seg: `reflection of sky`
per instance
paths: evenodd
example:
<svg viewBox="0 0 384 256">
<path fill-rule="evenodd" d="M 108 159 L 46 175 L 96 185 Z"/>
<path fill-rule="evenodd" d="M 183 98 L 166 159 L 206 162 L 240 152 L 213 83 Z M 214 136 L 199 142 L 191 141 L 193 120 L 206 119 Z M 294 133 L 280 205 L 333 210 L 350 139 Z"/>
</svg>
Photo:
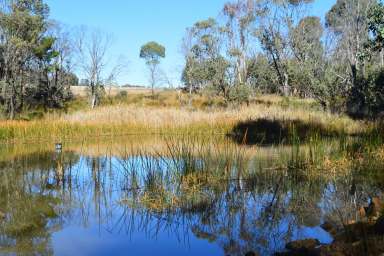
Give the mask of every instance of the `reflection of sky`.
<svg viewBox="0 0 384 256">
<path fill-rule="evenodd" d="M 273 199 L 273 194 L 255 194 L 249 192 L 238 195 L 233 187 L 227 192 L 237 200 L 231 201 L 226 199 L 228 195 L 222 195 L 220 199 L 221 204 L 217 207 L 221 213 L 215 217 L 216 223 L 201 224 L 201 217 L 191 214 L 188 219 L 178 215 L 172 219 L 154 214 L 147 216 L 144 211 L 134 211 L 119 203 L 126 193 L 120 188 L 125 187 L 124 176 L 134 168 L 138 174 L 143 174 L 143 159 L 138 157 L 125 160 L 114 158 L 100 158 L 92 163 L 91 158 L 81 157 L 79 162 L 71 168 L 72 178 L 72 191 L 57 191 L 58 195 L 63 194 L 68 205 L 62 206 L 64 224 L 63 229 L 53 234 L 52 239 L 52 245 L 56 255 L 154 255 L 221 255 L 232 239 L 242 251 L 256 250 L 263 254 L 267 254 L 284 249 L 287 240 L 296 240 L 308 238 L 317 238 L 323 243 L 328 243 L 333 240 L 325 231 L 318 227 L 312 227 L 298 226 L 294 215 L 281 209 L 276 210 L 282 215 L 274 222 L 270 216 L 265 214 L 266 207 Z M 217 235 L 216 241 L 211 243 L 206 240 L 199 239 L 191 232 L 191 227 L 197 225 L 204 233 Z M 246 241 L 242 239 L 240 232 L 242 208 L 245 215 L 245 229 L 249 234 L 250 238 Z M 165 170 L 171 161 L 166 159 L 159 164 L 151 166 L 158 168 Z M 280 203 L 287 206 L 291 196 L 289 192 Z M 99 175 L 92 171 L 92 164 L 100 165 Z M 219 231 L 224 228 L 228 228 L 227 232 Z M 100 186 L 94 182 L 95 176 Z M 241 202 L 246 202 L 244 207 Z"/>
<path fill-rule="evenodd" d="M 222 255 L 222 251 L 218 245 L 212 244 L 206 241 L 198 239 L 190 235 L 189 246 L 182 242 L 175 241 L 175 237 L 165 232 L 160 234 L 155 238 L 151 239 L 141 232 L 136 232 L 132 238 L 125 234 L 111 234 L 105 231 L 100 233 L 96 223 L 87 229 L 72 226 L 60 232 L 53 235 L 53 246 L 57 255 L 161 255 Z"/>
</svg>

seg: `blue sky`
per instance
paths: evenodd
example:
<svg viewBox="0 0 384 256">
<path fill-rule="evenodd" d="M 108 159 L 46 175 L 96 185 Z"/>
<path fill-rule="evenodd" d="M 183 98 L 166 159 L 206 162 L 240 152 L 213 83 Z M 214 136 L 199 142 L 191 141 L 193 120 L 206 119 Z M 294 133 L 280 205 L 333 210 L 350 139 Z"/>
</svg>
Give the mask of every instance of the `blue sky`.
<svg viewBox="0 0 384 256">
<path fill-rule="evenodd" d="M 147 73 L 144 62 L 139 57 L 140 46 L 149 41 L 156 41 L 164 45 L 167 50 L 167 56 L 162 63 L 162 68 L 173 81 L 178 84 L 183 61 L 180 51 L 181 40 L 187 27 L 193 25 L 196 21 L 212 17 L 217 17 L 222 7 L 229 0 L 47 0 L 51 10 L 51 18 L 70 26 L 77 26 L 82 25 L 103 30 L 108 33 L 112 33 L 114 38 L 112 47 L 110 52 L 113 59 L 123 54 L 129 61 L 128 70 L 121 75 L 117 81 L 121 84 L 127 83 L 141 85 L 147 84 Z M 311 13 L 322 17 L 337 0 L 315 0 Z"/>
</svg>

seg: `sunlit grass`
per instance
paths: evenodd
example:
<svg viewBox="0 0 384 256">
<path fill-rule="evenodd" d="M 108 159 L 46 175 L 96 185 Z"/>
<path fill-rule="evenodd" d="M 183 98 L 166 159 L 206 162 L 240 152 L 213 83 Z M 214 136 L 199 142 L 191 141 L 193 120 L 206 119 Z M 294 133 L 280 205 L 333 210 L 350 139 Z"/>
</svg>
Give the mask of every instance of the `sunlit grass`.
<svg viewBox="0 0 384 256">
<path fill-rule="evenodd" d="M 285 122 L 296 121 L 316 127 L 321 126 L 328 133 L 334 135 L 346 134 L 350 135 L 362 133 L 367 129 L 368 125 L 362 122 L 353 120 L 346 116 L 327 113 L 310 106 L 316 103 L 309 101 L 301 101 L 297 99 L 286 99 L 275 96 L 260 96 L 256 102 L 248 106 L 207 107 L 209 101 L 202 96 L 195 96 L 192 107 L 179 102 L 187 101 L 188 95 L 180 95 L 174 92 L 165 92 L 154 99 L 145 97 L 145 95 L 134 95 L 136 101 L 119 101 L 113 98 L 114 103 L 103 105 L 93 110 L 77 106 L 66 113 L 47 113 L 43 119 L 28 121 L 0 121 L 0 141 L 37 140 L 54 140 L 77 139 L 106 136 L 117 136 L 133 134 L 227 134 L 240 122 L 264 119 Z"/>
</svg>

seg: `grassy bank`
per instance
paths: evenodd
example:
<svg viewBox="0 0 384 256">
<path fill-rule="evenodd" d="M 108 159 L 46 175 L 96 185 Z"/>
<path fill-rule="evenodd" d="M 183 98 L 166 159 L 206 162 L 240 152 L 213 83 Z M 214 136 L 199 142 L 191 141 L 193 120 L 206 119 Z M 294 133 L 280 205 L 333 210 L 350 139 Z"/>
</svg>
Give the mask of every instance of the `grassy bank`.
<svg viewBox="0 0 384 256">
<path fill-rule="evenodd" d="M 170 91 L 158 94 L 155 98 L 144 95 L 118 96 L 104 100 L 102 106 L 95 109 L 89 109 L 84 105 L 85 100 L 78 99 L 69 105 L 66 112 L 59 112 L 47 113 L 42 119 L 27 121 L 0 121 L 0 141 L 5 142 L 39 140 L 60 140 L 107 136 L 111 137 L 132 134 L 228 134 L 240 123 L 261 120 L 267 120 L 284 123 L 290 125 L 299 122 L 307 127 L 321 127 L 322 135 L 338 135 L 345 134 L 350 135 L 362 133 L 367 129 L 368 125 L 362 122 L 353 120 L 345 116 L 333 114 L 321 111 L 314 102 L 306 100 L 290 99 L 274 96 L 265 96 L 255 97 L 248 106 L 238 106 L 224 105 L 220 98 L 213 99 L 196 96 L 192 99 L 192 106 L 187 105 L 188 95 Z"/>
</svg>

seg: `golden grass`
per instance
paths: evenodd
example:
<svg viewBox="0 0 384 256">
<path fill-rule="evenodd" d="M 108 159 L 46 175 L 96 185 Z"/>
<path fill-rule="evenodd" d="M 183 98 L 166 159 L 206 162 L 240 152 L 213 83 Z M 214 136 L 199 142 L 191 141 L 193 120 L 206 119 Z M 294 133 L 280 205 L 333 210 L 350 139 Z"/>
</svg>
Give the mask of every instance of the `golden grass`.
<svg viewBox="0 0 384 256">
<path fill-rule="evenodd" d="M 28 121 L 0 121 L 0 141 L 37 140 L 52 140 L 81 139 L 93 137 L 107 136 L 111 137 L 132 134 L 140 135 L 149 134 L 226 134 L 239 122 L 262 119 L 277 120 L 299 120 L 305 123 L 321 125 L 332 133 L 343 134 L 355 134 L 363 132 L 368 127 L 364 123 L 350 119 L 346 116 L 331 114 L 308 107 L 313 102 L 305 101 L 292 107 L 280 103 L 286 101 L 282 98 L 275 96 L 262 96 L 258 98 L 258 103 L 254 103 L 248 106 L 220 108 L 188 107 L 182 107 L 181 102 L 185 101 L 188 96 L 183 94 L 181 96 L 174 92 L 165 92 L 153 100 L 142 96 L 135 104 L 129 104 L 125 102 L 99 107 L 95 109 L 81 109 L 68 114 L 56 113 L 48 113 L 42 120 Z M 206 102 L 202 96 L 197 96 L 193 99 L 195 105 L 203 106 Z"/>
<path fill-rule="evenodd" d="M 119 87 L 113 86 L 111 87 L 106 87 L 105 90 L 106 95 L 111 96 L 115 96 L 122 92 L 127 92 L 125 93 L 135 95 L 138 94 L 147 94 L 151 93 L 151 89 L 150 89 L 143 87 Z M 82 97 L 86 97 L 87 96 L 89 92 L 89 88 L 86 86 L 71 86 L 70 91 L 76 96 Z M 158 90 L 156 91 L 160 91 L 162 90 Z"/>
</svg>

